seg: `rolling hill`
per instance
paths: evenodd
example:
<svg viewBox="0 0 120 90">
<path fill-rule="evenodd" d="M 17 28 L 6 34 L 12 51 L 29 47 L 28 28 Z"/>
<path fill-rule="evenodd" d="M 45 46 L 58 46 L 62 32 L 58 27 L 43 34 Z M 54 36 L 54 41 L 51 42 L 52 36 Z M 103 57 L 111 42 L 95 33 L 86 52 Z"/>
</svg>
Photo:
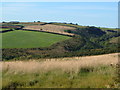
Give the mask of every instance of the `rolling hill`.
<svg viewBox="0 0 120 90">
<path fill-rule="evenodd" d="M 43 22 L 38 23 L 32 22 L 24 23 L 14 24 L 13 26 L 17 25 L 22 25 L 23 28 L 17 30 L 15 29 L 11 32 L 2 33 L 3 37 L 3 49 L 2 47 L 3 55 L 3 60 L 20 59 L 18 58 L 29 59 L 37 58 L 35 59 L 44 58 L 50 58 L 67 57 L 78 56 L 95 55 L 109 53 L 119 52 L 119 46 L 117 42 L 115 43 L 111 43 L 113 39 L 119 37 L 120 35 L 119 31 L 116 30 L 118 29 L 104 28 L 97 27 L 91 26 L 81 26 L 76 24 L 64 23 L 47 23 Z M 72 37 L 65 36 L 64 35 L 72 35 Z M 59 35 L 60 34 L 61 34 L 63 35 Z"/>
<path fill-rule="evenodd" d="M 117 29 L 105 28 L 96 27 L 92 26 L 81 26 L 76 24 L 58 23 L 48 23 L 42 22 L 38 23 L 32 22 L 26 22 L 24 23 L 15 24 L 12 26 L 19 25 L 23 28 L 20 29 L 14 28 L 10 32 L 5 29 L 3 30 L 6 32 L 1 32 L 0 34 L 2 37 L 2 61 L 4 61 L 0 63 L 1 64 L 3 65 L 2 72 L 1 70 L 3 76 L 2 77 L 3 82 L 2 87 L 6 89 L 13 88 L 44 88 L 48 88 L 52 87 L 57 88 L 109 88 L 114 88 L 118 87 L 119 83 L 118 82 L 120 74 L 115 72 L 116 68 L 120 69 L 118 66 L 118 61 L 120 49 L 119 48 L 118 38 L 120 37 L 120 33 Z M 115 75 L 118 74 L 117 76 Z"/>
</svg>

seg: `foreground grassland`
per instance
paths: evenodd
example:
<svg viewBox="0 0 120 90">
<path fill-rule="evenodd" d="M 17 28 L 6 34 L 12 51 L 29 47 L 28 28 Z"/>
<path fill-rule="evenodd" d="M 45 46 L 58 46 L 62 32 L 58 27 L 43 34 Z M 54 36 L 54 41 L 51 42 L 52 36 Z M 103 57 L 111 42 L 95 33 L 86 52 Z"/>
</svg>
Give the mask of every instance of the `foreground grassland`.
<svg viewBox="0 0 120 90">
<path fill-rule="evenodd" d="M 78 57 L 66 58 L 50 59 L 46 59 L 42 60 L 42 59 L 37 60 L 21 61 L 2 62 L 0 64 L 2 64 L 3 74 L 2 81 L 2 87 L 5 88 L 20 88 L 18 87 L 27 88 L 109 88 L 114 86 L 114 79 L 116 76 L 116 71 L 115 64 L 117 64 L 118 60 L 118 53 L 113 53 L 115 54 L 110 54 L 94 56 Z M 110 64 L 112 63 L 113 65 L 111 66 Z"/>
<path fill-rule="evenodd" d="M 2 41 L 3 41 L 2 45 L 3 47 L 1 48 L 31 48 L 46 47 L 51 46 L 53 44 L 57 42 L 65 40 L 70 38 L 70 37 L 59 35 L 47 33 L 41 32 L 25 31 L 24 31 L 18 30 L 20 31 L 15 31 L 4 33 L 2 35 Z"/>
</svg>

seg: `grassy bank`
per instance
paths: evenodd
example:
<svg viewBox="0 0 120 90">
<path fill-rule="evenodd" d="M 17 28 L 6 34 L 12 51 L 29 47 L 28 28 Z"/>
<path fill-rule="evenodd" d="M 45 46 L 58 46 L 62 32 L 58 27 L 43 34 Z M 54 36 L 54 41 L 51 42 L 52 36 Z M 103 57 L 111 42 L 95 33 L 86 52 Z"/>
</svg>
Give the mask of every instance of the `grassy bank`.
<svg viewBox="0 0 120 90">
<path fill-rule="evenodd" d="M 115 84 L 116 72 L 116 65 L 118 61 L 118 54 L 116 53 L 114 54 L 110 54 L 94 56 L 80 57 L 67 58 L 49 59 L 42 60 L 42 59 L 37 60 L 21 61 L 15 61 L 1 62 L 3 67 L 2 68 L 3 75 L 2 76 L 2 87 L 5 88 L 12 88 L 10 87 L 17 88 L 106 88 L 115 87 L 114 82 Z M 111 64 L 112 62 L 112 66 Z"/>
<path fill-rule="evenodd" d="M 67 71 L 55 70 L 42 73 L 26 73 L 22 72 L 16 73 L 14 72 L 8 73 L 6 69 L 6 71 L 3 71 L 3 78 L 2 76 L 3 82 L 3 88 L 12 88 L 10 87 L 17 88 L 49 88 L 107 88 L 112 87 L 113 84 L 114 86 L 114 79 L 112 79 L 116 76 L 115 73 L 115 69 L 109 66 L 102 66 L 98 67 L 87 67 L 82 68 L 77 72 L 71 71 Z"/>
</svg>

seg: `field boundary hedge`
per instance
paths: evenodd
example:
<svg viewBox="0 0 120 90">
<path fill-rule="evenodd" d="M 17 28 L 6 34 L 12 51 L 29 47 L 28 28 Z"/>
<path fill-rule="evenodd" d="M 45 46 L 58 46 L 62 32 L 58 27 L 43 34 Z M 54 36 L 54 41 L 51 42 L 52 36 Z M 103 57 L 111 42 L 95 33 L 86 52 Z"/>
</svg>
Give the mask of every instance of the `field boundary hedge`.
<svg viewBox="0 0 120 90">
<path fill-rule="evenodd" d="M 15 31 L 13 30 L 3 30 L 5 31 L 0 31 L 0 33 L 10 32 L 11 31 Z"/>
</svg>

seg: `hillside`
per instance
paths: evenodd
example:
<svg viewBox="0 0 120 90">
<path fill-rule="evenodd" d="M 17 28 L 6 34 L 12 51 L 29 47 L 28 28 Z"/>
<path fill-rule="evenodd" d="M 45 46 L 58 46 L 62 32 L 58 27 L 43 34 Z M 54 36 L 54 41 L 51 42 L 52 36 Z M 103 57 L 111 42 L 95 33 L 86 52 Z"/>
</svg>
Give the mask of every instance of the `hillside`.
<svg viewBox="0 0 120 90">
<path fill-rule="evenodd" d="M 35 22 L 25 22 L 27 23 L 12 24 L 13 26 L 18 25 L 16 26 L 21 25 L 21 27 L 22 29 L 19 29 L 14 28 L 12 32 L 2 33 L 3 35 L 3 50 L 2 48 L 3 54 L 3 60 L 20 59 L 30 59 L 49 58 L 68 57 L 78 56 L 95 55 L 110 53 L 119 52 L 119 46 L 117 40 L 116 43 L 113 43 L 113 39 L 119 37 L 120 35 L 119 29 L 117 32 L 117 29 L 105 28 L 96 27 L 92 26 L 81 26 L 76 24 L 68 23 L 51 23 L 39 22 L 41 23 Z M 12 35 L 16 32 L 21 32 L 21 30 L 24 29 L 22 30 L 29 29 L 28 31 L 24 31 L 27 33 L 25 35 L 24 34 L 16 35 L 16 41 L 15 39 L 13 43 L 12 41 L 12 37 L 14 40 L 14 37 L 10 36 L 10 38 L 6 36 Z M 31 41 L 30 43 L 30 37 L 32 37 L 33 33 L 36 33 L 36 35 L 34 35 L 33 41 L 34 42 L 36 42 L 35 47 Z M 72 37 L 70 38 L 68 37 L 64 37 L 64 35 L 72 35 Z M 4 48 L 7 44 L 9 48 Z M 9 43 L 4 43 L 5 41 L 9 41 Z M 10 42 L 12 47 L 9 47 Z M 52 34 L 52 38 L 50 40 L 50 37 Z M 45 35 L 45 37 L 42 37 L 42 35 Z M 26 37 L 26 38 L 24 41 L 24 37 Z M 22 35 L 24 35 L 23 37 L 21 37 Z M 44 43 L 42 42 L 43 40 L 44 42 Z M 15 30 L 20 30 L 18 31 Z M 57 34 L 58 36 L 55 35 Z M 51 43 L 48 42 L 53 42 Z M 15 43 L 20 43 L 18 44 Z M 29 48 L 26 47 L 28 46 Z"/>
<path fill-rule="evenodd" d="M 119 65 L 118 61 L 119 55 L 119 45 L 118 40 L 120 36 L 119 30 L 108 28 L 103 28 L 91 26 L 81 26 L 76 24 L 58 23 L 48 23 L 42 22 L 38 23 L 32 22 L 23 22 L 25 23 L 11 24 L 7 25 L 6 23 L 2 29 L 3 29 L 0 33 L 2 37 L 2 62 L 0 62 L 2 66 L 2 88 L 6 89 L 13 88 L 69 88 L 117 88 L 119 84 L 119 76 L 120 76 L 119 72 L 116 72 L 116 66 L 119 70 Z M 20 28 L 16 27 L 19 25 Z"/>
<path fill-rule="evenodd" d="M 117 88 L 114 86 L 115 80 L 114 82 L 114 77 L 116 77 L 115 71 L 115 67 L 118 61 L 118 54 L 120 53 L 116 53 L 112 54 L 109 54 L 93 56 L 79 57 L 66 58 L 48 59 L 40 59 L 36 60 L 34 59 L 27 61 L 18 61 L 0 62 L 3 66 L 2 69 L 3 74 L 2 79 L 3 80 L 2 84 L 3 88 L 27 88 L 99 88 Z M 112 66 L 111 64 L 112 62 Z"/>
</svg>

